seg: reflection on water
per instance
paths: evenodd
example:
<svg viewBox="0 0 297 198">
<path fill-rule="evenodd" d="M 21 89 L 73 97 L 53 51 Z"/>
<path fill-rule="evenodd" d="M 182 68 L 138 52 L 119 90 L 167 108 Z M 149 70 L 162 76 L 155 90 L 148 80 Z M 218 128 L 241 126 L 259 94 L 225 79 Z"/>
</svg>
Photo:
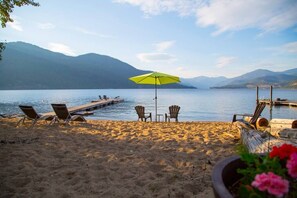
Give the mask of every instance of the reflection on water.
<svg viewBox="0 0 297 198">
<path fill-rule="evenodd" d="M 154 113 L 154 107 L 155 103 L 154 98 L 155 93 L 153 89 L 105 89 L 97 90 L 93 89 L 91 90 L 18 90 L 0 91 L 0 113 L 5 113 L 9 114 L 16 113 L 21 113 L 18 105 L 22 104 L 33 105 L 38 112 L 47 112 L 52 111 L 50 103 L 66 103 L 69 107 L 86 103 L 99 98 L 98 96 L 106 95 L 110 97 L 114 97 L 119 96 L 126 101 L 94 111 L 94 115 L 88 117 L 94 119 L 123 120 L 136 120 L 137 118 L 134 108 L 137 105 L 142 105 L 146 107 L 146 111 Z M 176 89 L 158 89 L 158 113 L 164 113 L 168 112 L 168 106 L 175 104 L 182 106 L 179 117 L 181 121 L 231 121 L 233 113 L 253 113 L 256 104 L 256 91 L 249 89 L 219 90 Z M 272 117 L 275 118 L 282 118 L 297 119 L 297 107 L 274 107 Z M 274 98 L 285 98 L 291 100 L 297 100 L 297 90 L 276 90 L 274 92 Z M 259 94 L 259 98 L 269 98 L 269 90 L 260 90 Z M 262 115 L 269 119 L 269 108 L 266 108 Z"/>
</svg>

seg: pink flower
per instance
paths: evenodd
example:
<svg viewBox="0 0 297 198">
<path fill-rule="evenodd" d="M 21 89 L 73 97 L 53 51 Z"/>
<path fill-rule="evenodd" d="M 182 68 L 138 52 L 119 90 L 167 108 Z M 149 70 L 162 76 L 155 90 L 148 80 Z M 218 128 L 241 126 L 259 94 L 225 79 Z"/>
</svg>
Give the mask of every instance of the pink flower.
<svg viewBox="0 0 297 198">
<path fill-rule="evenodd" d="M 260 191 L 264 191 L 266 190 L 272 195 L 274 195 L 278 197 L 282 197 L 284 194 L 288 193 L 289 189 L 289 182 L 285 179 L 283 179 L 279 176 L 271 172 L 267 172 L 269 173 L 256 174 L 255 178 L 251 185 L 254 187 L 258 188 Z"/>
<path fill-rule="evenodd" d="M 289 160 L 287 162 L 286 166 L 288 170 L 289 175 L 294 178 L 297 178 L 297 153 L 292 153 L 290 156 Z"/>
<path fill-rule="evenodd" d="M 261 191 L 263 191 L 267 190 L 270 184 L 270 182 L 267 174 L 265 173 L 261 173 L 263 174 L 258 174 L 256 175 L 254 180 L 251 185 L 257 188 Z"/>
</svg>

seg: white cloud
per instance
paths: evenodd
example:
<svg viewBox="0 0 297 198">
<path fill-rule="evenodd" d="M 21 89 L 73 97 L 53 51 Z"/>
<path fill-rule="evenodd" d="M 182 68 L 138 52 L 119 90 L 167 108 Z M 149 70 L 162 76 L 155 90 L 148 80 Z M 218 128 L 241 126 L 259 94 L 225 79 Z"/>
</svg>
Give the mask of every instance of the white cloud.
<svg viewBox="0 0 297 198">
<path fill-rule="evenodd" d="M 216 63 L 216 67 L 218 68 L 222 68 L 226 66 L 231 64 L 232 63 L 233 63 L 236 58 L 231 56 L 221 56 L 223 57 L 219 57 Z"/>
<path fill-rule="evenodd" d="M 282 55 L 290 53 L 297 54 L 297 41 L 295 41 L 293 42 L 287 43 L 279 46 L 275 46 L 263 48 L 261 49 L 267 51 L 272 55 L 275 56 L 284 56 Z"/>
<path fill-rule="evenodd" d="M 23 29 L 19 21 L 15 19 L 14 20 L 13 22 L 8 22 L 7 25 L 13 29 L 19 31 L 23 31 Z"/>
<path fill-rule="evenodd" d="M 76 27 L 75 30 L 84 34 L 98 36 L 98 34 L 96 32 L 90 31 L 80 27 Z"/>
<path fill-rule="evenodd" d="M 74 56 L 76 55 L 72 49 L 70 47 L 60 43 L 49 43 L 48 46 L 49 50 L 56 52 L 59 52 L 67 55 Z"/>
<path fill-rule="evenodd" d="M 197 23 L 201 27 L 214 26 L 217 30 L 212 34 L 215 35 L 228 31 L 236 31 L 249 28 L 256 28 L 262 30 L 263 32 L 280 31 L 292 27 L 297 24 L 297 0 L 227 0 L 114 0 L 114 2 L 121 3 L 125 3 L 137 6 L 147 15 L 156 15 L 161 14 L 164 12 L 176 12 L 180 15 L 195 15 Z"/>
<path fill-rule="evenodd" d="M 102 34 L 98 34 L 97 32 L 91 31 L 80 27 L 76 27 L 75 30 L 79 32 L 87 35 L 98 36 L 102 38 L 114 38 L 114 36 Z"/>
<path fill-rule="evenodd" d="M 160 52 L 162 52 L 166 50 L 167 49 L 168 49 L 174 45 L 175 41 L 162 41 L 164 42 L 160 42 L 153 45 L 155 46 L 157 51 Z"/>
<path fill-rule="evenodd" d="M 50 29 L 54 29 L 56 26 L 54 24 L 50 23 L 38 23 L 38 27 L 41 29 L 47 30 Z"/>
<path fill-rule="evenodd" d="M 258 28 L 264 31 L 276 31 L 288 28 L 296 24 L 297 12 L 297 2 L 292 1 L 288 0 L 271 0 L 267 1 L 251 0 L 212 0 L 209 4 L 205 5 L 197 10 L 197 21 L 198 25 L 205 26 L 214 26 L 218 29 L 214 34 L 219 34 L 226 31 L 231 31 L 244 29 L 249 28 Z"/>
<path fill-rule="evenodd" d="M 175 69 L 178 71 L 183 71 L 185 69 L 183 67 L 179 67 Z"/>
<path fill-rule="evenodd" d="M 175 61 L 176 59 L 173 55 L 166 53 L 163 52 L 165 51 L 174 45 L 175 41 L 163 41 L 158 43 L 153 44 L 155 48 L 156 52 L 146 53 L 141 53 L 137 54 L 137 57 L 140 61 L 145 62 L 154 62 L 158 61 L 169 62 Z"/>
<path fill-rule="evenodd" d="M 202 0 L 114 0 L 114 2 L 121 3 L 126 3 L 130 4 L 134 6 L 139 6 L 142 11 L 146 14 L 151 15 L 157 15 L 162 13 L 163 12 L 178 12 L 181 16 L 193 14 L 198 5 L 200 5 Z"/>
<path fill-rule="evenodd" d="M 169 54 L 165 53 L 141 53 L 137 55 L 138 59 L 143 62 L 151 62 L 160 61 L 171 62 L 175 60 L 175 57 Z"/>
<path fill-rule="evenodd" d="M 297 54 L 297 42 L 290 42 L 292 43 L 288 43 L 283 46 L 283 49 L 288 52 L 292 53 Z"/>
</svg>

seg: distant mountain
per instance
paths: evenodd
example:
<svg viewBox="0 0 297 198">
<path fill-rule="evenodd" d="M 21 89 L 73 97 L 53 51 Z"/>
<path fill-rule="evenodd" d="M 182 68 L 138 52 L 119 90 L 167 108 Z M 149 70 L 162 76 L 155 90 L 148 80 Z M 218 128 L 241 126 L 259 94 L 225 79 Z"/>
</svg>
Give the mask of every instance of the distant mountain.
<svg viewBox="0 0 297 198">
<path fill-rule="evenodd" d="M 297 68 L 279 72 L 274 72 L 269 70 L 259 69 L 242 75 L 237 77 L 232 78 L 220 77 L 208 77 L 202 76 L 191 78 L 181 79 L 182 83 L 189 86 L 193 86 L 199 89 L 220 88 L 218 89 L 227 88 L 252 88 L 257 86 L 262 87 L 270 87 L 271 85 L 277 88 L 294 88 L 294 83 L 291 85 L 294 80 L 297 80 Z"/>
<path fill-rule="evenodd" d="M 220 82 L 220 84 L 213 87 L 211 88 L 250 88 L 258 86 L 261 87 L 266 87 L 273 86 L 277 88 L 285 87 L 289 87 L 288 86 L 292 81 L 297 80 L 297 68 L 293 69 L 292 69 L 281 72 L 274 72 L 272 71 L 259 69 L 245 74 L 238 77 L 228 79 L 228 80 Z"/>
<path fill-rule="evenodd" d="M 297 68 L 293 69 L 287 70 L 281 73 L 284 73 L 282 74 L 295 75 L 296 77 L 297 73 Z"/>
<path fill-rule="evenodd" d="M 285 87 L 288 88 L 297 89 L 297 80 L 291 82 Z"/>
<path fill-rule="evenodd" d="M 225 77 L 214 77 L 198 76 L 199 77 L 191 78 L 182 78 L 181 80 L 182 84 L 190 86 L 193 86 L 199 89 L 209 89 L 211 87 L 215 86 L 219 83 L 227 80 L 227 78 Z"/>
<path fill-rule="evenodd" d="M 153 86 L 138 85 L 127 79 L 130 77 L 150 72 L 137 69 L 132 66 L 117 59 L 107 56 L 95 54 L 87 54 L 75 57 L 67 56 L 63 54 L 50 51 L 27 43 L 19 42 L 13 42 L 7 44 L 2 56 L 4 58 L 0 62 L 0 89 L 4 90 L 15 89 L 93 89 L 116 88 L 147 88 Z M 189 87 L 179 84 L 162 85 L 160 88 L 189 88 Z"/>
<path fill-rule="evenodd" d="M 130 65 L 112 57 L 92 53 L 73 57 L 47 50 L 34 45 L 22 42 L 14 42 L 6 44 L 6 48 L 2 54 L 3 59 L 0 62 L 0 90 L 31 89 L 84 89 L 125 88 L 151 88 L 154 86 L 148 85 L 139 85 L 127 79 L 130 77 L 150 72 L 137 69 Z M 160 88 L 197 88 L 201 89 L 218 88 L 249 88 L 257 86 L 266 87 L 272 85 L 275 87 L 296 88 L 297 74 L 297 68 L 279 72 L 275 72 L 267 70 L 259 69 L 234 78 L 218 77 L 211 77 L 201 76 L 193 78 L 182 78 L 180 84 L 172 84 L 160 86 Z"/>
<path fill-rule="evenodd" d="M 259 69 L 258 70 L 252 71 L 237 77 L 227 79 L 227 80 L 220 82 L 217 86 L 235 85 L 244 84 L 245 82 L 255 78 L 259 78 L 267 76 L 272 75 L 275 73 L 269 70 Z"/>
</svg>

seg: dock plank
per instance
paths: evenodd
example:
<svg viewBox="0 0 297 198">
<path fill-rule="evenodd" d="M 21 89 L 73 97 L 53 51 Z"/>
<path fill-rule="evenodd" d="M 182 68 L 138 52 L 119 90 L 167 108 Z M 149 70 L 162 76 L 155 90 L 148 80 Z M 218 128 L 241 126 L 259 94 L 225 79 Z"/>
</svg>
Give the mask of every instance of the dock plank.
<svg viewBox="0 0 297 198">
<path fill-rule="evenodd" d="M 90 111 L 96 109 L 102 108 L 106 106 L 107 106 L 121 102 L 125 101 L 124 100 L 120 98 L 113 98 L 109 99 L 104 99 L 96 101 L 93 101 L 89 103 L 77 106 L 69 107 L 68 106 L 68 110 L 71 114 L 83 111 Z M 45 115 L 55 115 L 55 112 L 51 111 L 53 112 L 49 112 L 42 114 Z"/>
<path fill-rule="evenodd" d="M 289 100 L 272 100 L 272 105 L 277 106 L 286 106 L 297 107 L 297 101 Z M 263 99 L 259 100 L 259 102 L 263 102 L 269 105 L 270 105 L 271 102 L 270 99 Z"/>
</svg>

